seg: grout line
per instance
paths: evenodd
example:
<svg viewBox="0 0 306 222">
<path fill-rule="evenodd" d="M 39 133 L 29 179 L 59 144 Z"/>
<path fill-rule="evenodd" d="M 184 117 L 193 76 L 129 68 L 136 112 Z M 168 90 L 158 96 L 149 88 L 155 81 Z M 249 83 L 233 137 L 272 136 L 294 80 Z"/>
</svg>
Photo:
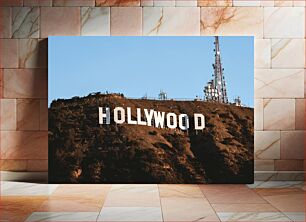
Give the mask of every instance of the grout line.
<svg viewBox="0 0 306 222">
<path fill-rule="evenodd" d="M 275 206 L 270 202 L 264 198 L 264 197 L 259 194 L 258 194 L 261 198 L 265 200 L 265 201 L 277 210 L 277 212 L 278 212 L 287 218 L 291 221 L 293 221 L 283 213 L 279 208 Z M 265 187 L 264 189 L 266 189 Z"/>
<path fill-rule="evenodd" d="M 197 185 L 201 192 L 204 198 L 206 199 L 210 206 L 213 210 L 214 211 L 216 216 L 218 217 L 219 221 L 222 221 L 218 214 L 212 205 L 212 204 L 208 198 L 206 196 L 200 187 L 199 183 L 198 185 Z"/>
<path fill-rule="evenodd" d="M 160 207 L 161 211 L 162 221 L 165 221 L 164 218 L 162 206 L 161 198 L 160 193 L 160 189 L 159 184 L 156 184 L 157 186 L 159 198 L 160 203 Z"/>
<path fill-rule="evenodd" d="M 99 217 L 104 206 L 105 202 L 107 198 L 107 197 L 111 191 L 111 189 L 113 185 L 114 184 L 111 184 L 109 189 L 106 195 L 105 194 L 105 198 L 100 210 L 97 216 L 96 221 L 98 221 Z"/>
</svg>

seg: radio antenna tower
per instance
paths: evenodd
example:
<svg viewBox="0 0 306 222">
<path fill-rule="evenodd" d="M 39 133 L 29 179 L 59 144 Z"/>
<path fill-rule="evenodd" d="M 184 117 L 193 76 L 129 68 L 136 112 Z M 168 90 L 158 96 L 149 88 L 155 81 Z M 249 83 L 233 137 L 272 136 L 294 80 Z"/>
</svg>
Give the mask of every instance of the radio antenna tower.
<svg viewBox="0 0 306 222">
<path fill-rule="evenodd" d="M 212 64 L 214 71 L 213 75 L 213 79 L 209 82 L 207 84 L 204 89 L 205 99 L 207 101 L 213 101 L 221 103 L 228 103 L 228 99 L 227 94 L 225 80 L 223 73 L 224 69 L 222 67 L 220 51 L 219 39 L 218 36 L 215 36 L 215 40 L 214 45 L 215 43 L 215 50 L 214 48 L 215 54 L 215 62 L 216 63 Z"/>
</svg>

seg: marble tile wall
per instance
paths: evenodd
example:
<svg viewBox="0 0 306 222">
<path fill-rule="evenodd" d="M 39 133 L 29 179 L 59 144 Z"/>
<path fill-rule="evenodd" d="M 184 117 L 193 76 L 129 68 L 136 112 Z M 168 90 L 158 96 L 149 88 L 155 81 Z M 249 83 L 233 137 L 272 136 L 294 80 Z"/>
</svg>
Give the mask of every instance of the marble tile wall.
<svg viewBox="0 0 306 222">
<path fill-rule="evenodd" d="M 47 37 L 54 35 L 81 36 L 137 35 L 151 36 L 180 35 L 204 36 L 221 35 L 227 36 L 238 35 L 250 35 L 255 36 L 255 146 L 255 167 L 257 178 L 269 178 L 269 172 L 276 178 L 286 178 L 286 173 L 291 172 L 296 175 L 303 170 L 304 159 L 306 74 L 305 69 L 305 1 L 301 0 L 0 0 L 0 109 L 1 169 L 16 171 L 47 171 Z M 180 204 L 167 202 L 166 198 L 161 204 Z"/>
</svg>

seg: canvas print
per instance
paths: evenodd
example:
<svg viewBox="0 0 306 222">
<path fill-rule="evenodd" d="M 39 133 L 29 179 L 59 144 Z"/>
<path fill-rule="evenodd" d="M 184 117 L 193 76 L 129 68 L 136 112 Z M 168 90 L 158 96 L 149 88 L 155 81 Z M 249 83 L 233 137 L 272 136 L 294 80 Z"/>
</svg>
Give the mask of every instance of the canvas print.
<svg viewBox="0 0 306 222">
<path fill-rule="evenodd" d="M 48 42 L 48 73 L 49 83 L 48 87 L 49 149 L 49 183 L 185 183 L 253 183 L 254 173 L 253 165 L 254 159 L 254 94 L 253 37 L 244 36 L 238 37 L 203 36 L 199 37 L 49 37 Z"/>
</svg>

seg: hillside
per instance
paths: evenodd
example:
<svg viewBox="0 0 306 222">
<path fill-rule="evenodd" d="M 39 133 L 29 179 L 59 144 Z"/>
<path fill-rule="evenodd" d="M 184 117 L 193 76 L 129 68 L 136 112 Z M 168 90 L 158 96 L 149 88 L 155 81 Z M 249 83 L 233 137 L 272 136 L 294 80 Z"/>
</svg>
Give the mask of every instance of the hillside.
<svg viewBox="0 0 306 222">
<path fill-rule="evenodd" d="M 111 94 L 107 95 L 96 93 L 81 98 L 77 97 L 70 99 L 53 101 L 49 110 L 49 181 L 56 183 L 251 183 L 253 179 L 253 150 L 254 146 L 253 109 L 228 105 L 198 101 L 180 101 L 166 100 L 168 101 L 127 99 L 121 96 Z M 147 126 L 131 125 L 125 124 L 117 125 L 113 122 L 109 125 L 98 125 L 98 106 L 108 106 L 113 110 L 116 106 L 131 107 L 134 111 L 137 107 L 177 113 L 175 114 L 185 113 L 191 116 L 195 113 L 205 114 L 206 128 L 202 131 L 195 132 L 192 127 L 186 133 L 178 129 L 163 129 Z"/>
</svg>

